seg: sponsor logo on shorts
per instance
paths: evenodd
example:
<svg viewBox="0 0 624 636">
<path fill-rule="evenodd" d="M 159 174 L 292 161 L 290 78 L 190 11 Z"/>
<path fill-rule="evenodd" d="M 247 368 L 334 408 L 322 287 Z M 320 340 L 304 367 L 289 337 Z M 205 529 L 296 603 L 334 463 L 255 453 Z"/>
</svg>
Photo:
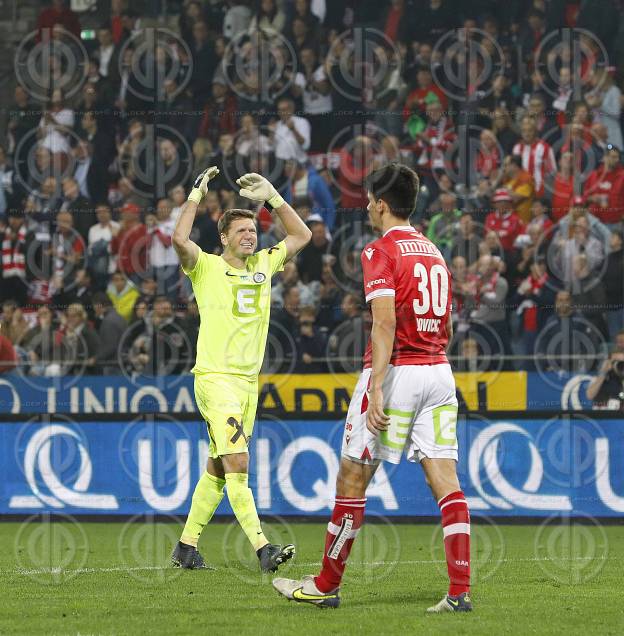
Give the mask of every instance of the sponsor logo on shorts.
<svg viewBox="0 0 624 636">
<path fill-rule="evenodd" d="M 232 437 L 230 441 L 232 444 L 236 444 L 242 435 L 242 437 L 248 445 L 249 441 L 244 431 L 242 423 L 240 423 L 233 416 L 227 419 L 227 424 L 234 427 L 236 430 L 235 434 Z"/>
</svg>

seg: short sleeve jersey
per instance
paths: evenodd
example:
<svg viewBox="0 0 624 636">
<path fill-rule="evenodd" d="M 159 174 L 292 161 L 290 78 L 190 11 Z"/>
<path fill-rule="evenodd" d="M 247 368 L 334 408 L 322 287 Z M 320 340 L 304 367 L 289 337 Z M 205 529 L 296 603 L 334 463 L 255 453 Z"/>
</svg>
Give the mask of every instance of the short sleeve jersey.
<svg viewBox="0 0 624 636">
<path fill-rule="evenodd" d="M 287 256 L 286 246 L 283 241 L 273 247 L 262 250 L 247 259 L 246 269 L 236 269 L 229 265 L 222 257 L 201 252 L 193 270 L 184 270 L 192 284 L 200 315 L 200 326 L 197 343 L 197 358 L 192 372 L 197 374 L 208 373 L 234 374 L 254 378 L 258 376 L 263 361 L 270 316 L 271 294 L 271 280 L 273 275 L 282 270 Z"/>
<path fill-rule="evenodd" d="M 364 292 L 368 303 L 379 296 L 390 296 L 395 298 L 396 331 L 390 365 L 418 365 L 447 363 L 445 350 L 448 343 L 447 321 L 451 310 L 451 277 L 443 257 L 437 247 L 421 233 L 410 226 L 397 226 L 387 231 L 383 236 L 367 245 L 361 255 L 364 280 Z M 364 358 L 364 368 L 372 365 L 372 346 L 370 340 Z"/>
</svg>

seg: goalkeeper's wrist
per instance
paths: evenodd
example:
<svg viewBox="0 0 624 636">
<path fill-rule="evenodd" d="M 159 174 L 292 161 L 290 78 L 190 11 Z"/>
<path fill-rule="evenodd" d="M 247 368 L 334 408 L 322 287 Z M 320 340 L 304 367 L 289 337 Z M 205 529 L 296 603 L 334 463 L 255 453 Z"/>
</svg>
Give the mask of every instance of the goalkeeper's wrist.
<svg viewBox="0 0 624 636">
<path fill-rule="evenodd" d="M 281 207 L 285 202 L 283 198 L 280 194 L 276 192 L 271 198 L 265 201 L 265 207 L 271 212 L 275 209 Z"/>
<path fill-rule="evenodd" d="M 204 195 L 203 194 L 199 188 L 193 188 L 190 193 L 188 197 L 188 200 L 192 201 L 198 205 L 200 204 L 202 199 Z"/>
</svg>

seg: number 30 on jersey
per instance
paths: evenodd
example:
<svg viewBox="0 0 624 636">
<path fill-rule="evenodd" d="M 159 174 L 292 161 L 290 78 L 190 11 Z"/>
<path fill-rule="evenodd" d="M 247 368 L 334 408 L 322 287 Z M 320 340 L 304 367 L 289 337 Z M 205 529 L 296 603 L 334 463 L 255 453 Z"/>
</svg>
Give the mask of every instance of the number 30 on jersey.
<svg viewBox="0 0 624 636">
<path fill-rule="evenodd" d="M 417 280 L 417 287 L 420 298 L 413 299 L 413 308 L 416 315 L 421 316 L 427 314 L 432 310 L 434 315 L 440 317 L 445 316 L 449 292 L 449 280 L 448 273 L 445 267 L 439 264 L 435 264 L 431 266 L 430 271 L 421 261 L 414 264 L 414 276 Z"/>
</svg>

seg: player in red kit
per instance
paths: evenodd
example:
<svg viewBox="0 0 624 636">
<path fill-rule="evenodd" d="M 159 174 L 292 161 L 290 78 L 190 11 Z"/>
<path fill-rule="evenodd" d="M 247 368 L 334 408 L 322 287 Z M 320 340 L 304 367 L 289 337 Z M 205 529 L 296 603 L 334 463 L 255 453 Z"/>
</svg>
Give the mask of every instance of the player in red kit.
<svg viewBox="0 0 624 636">
<path fill-rule="evenodd" d="M 446 355 L 446 348 L 452 335 L 450 273 L 443 258 L 435 245 L 409 224 L 408 220 L 415 207 L 419 184 L 417 173 L 400 164 L 391 164 L 373 172 L 367 180 L 368 209 L 371 225 L 382 236 L 365 247 L 361 255 L 366 299 L 370 305 L 373 321 L 370 341 L 364 359 L 364 366 L 350 403 L 342 445 L 342 456 L 337 480 L 335 506 L 327 530 L 322 569 L 318 576 L 307 575 L 301 580 L 277 578 L 272 582 L 278 592 L 290 600 L 332 607 L 340 605 L 339 589 L 350 551 L 364 519 L 367 487 L 382 459 L 398 465 L 404 452 L 409 462 L 419 462 L 440 509 L 450 586 L 447 595 L 437 604 L 429 608 L 429 612 L 470 611 L 470 521 L 468 507 L 456 474 L 457 450 L 457 404 L 454 379 Z"/>
</svg>

